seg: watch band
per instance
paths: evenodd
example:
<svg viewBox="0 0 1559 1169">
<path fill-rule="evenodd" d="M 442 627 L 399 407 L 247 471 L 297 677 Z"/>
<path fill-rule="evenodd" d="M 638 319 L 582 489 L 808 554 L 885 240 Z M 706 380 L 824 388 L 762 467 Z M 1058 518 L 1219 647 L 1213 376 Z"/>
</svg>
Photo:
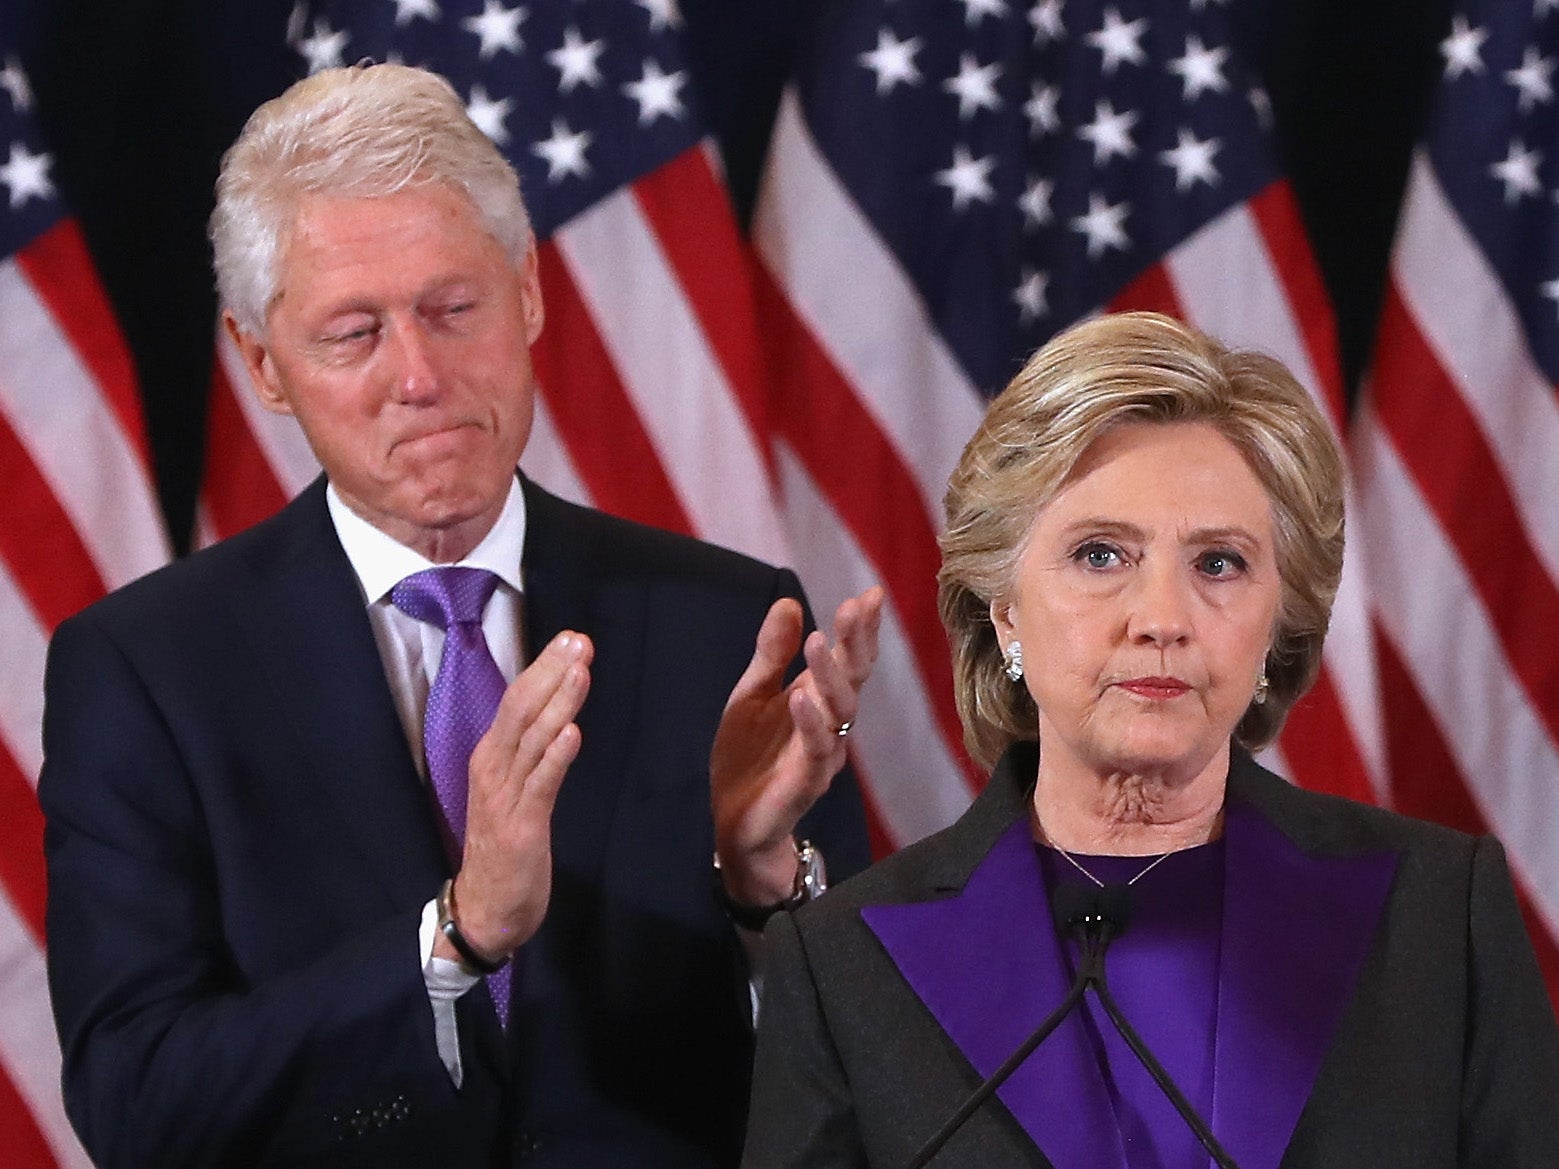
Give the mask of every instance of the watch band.
<svg viewBox="0 0 1559 1169">
<path fill-rule="evenodd" d="M 793 911 L 813 900 L 827 889 L 826 867 L 821 851 L 808 841 L 802 841 L 796 849 L 797 867 L 791 895 L 786 899 L 768 905 L 752 906 L 740 903 L 731 898 L 720 876 L 720 861 L 717 853 L 714 860 L 716 894 L 727 916 L 740 928 L 758 933 L 776 913 Z"/>
<path fill-rule="evenodd" d="M 459 955 L 461 967 L 469 974 L 486 976 L 496 973 L 509 961 L 508 955 L 496 962 L 481 956 L 463 935 L 454 916 L 453 879 L 448 879 L 441 888 L 436 903 L 439 931 L 447 938 Z"/>
</svg>

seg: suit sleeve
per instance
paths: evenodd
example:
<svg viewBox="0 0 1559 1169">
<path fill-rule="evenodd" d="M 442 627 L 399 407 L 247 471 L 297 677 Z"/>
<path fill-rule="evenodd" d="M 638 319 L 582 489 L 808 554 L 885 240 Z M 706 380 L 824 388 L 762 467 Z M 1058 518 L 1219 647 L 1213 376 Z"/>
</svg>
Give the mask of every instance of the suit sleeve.
<svg viewBox="0 0 1559 1169">
<path fill-rule="evenodd" d="M 417 915 L 387 916 L 327 949 L 303 943 L 263 980 L 246 977 L 223 918 L 250 910 L 225 896 L 198 789 L 164 709 L 125 653 L 87 617 L 64 623 L 51 646 L 46 678 L 45 759 L 38 792 L 45 814 L 49 887 L 47 930 L 50 989 L 61 1041 L 66 1109 L 95 1162 L 103 1167 L 238 1165 L 339 1140 L 331 1110 L 384 1089 L 384 1124 L 452 1106 L 454 1093 L 437 1057 L 416 946 Z M 306 921 L 311 906 L 300 903 L 280 910 Z"/>
<path fill-rule="evenodd" d="M 858 1133 L 852 1094 L 822 1008 L 805 947 L 790 914 L 773 917 L 765 933 L 767 971 L 757 1040 L 752 1099 L 742 1169 L 864 1169 L 868 1161 Z"/>
<path fill-rule="evenodd" d="M 1502 846 L 1491 836 L 1479 840 L 1474 854 L 1469 913 L 1471 967 L 1469 979 L 1469 1029 L 1464 1077 L 1461 1164 L 1469 1169 L 1533 1169 L 1559 1165 L 1559 1027 L 1518 908 Z"/>
</svg>

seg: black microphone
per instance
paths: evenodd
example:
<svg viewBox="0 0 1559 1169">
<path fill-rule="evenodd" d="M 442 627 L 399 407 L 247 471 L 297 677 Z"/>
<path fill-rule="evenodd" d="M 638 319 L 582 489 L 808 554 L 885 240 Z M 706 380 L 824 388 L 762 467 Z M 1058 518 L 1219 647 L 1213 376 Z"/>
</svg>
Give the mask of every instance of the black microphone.
<svg viewBox="0 0 1559 1169">
<path fill-rule="evenodd" d="M 1239 1169 L 1168 1074 L 1124 1017 L 1108 990 L 1103 959 L 1110 943 L 1123 934 L 1130 920 L 1130 888 L 1123 884 L 1107 884 L 1099 887 L 1060 883 L 1051 893 L 1051 908 L 1058 928 L 1079 942 L 1081 962 L 1071 987 L 1059 1005 L 999 1068 L 992 1073 L 916 1154 L 906 1169 L 923 1169 L 979 1107 L 984 1104 L 1080 1002 L 1091 984 L 1112 1024 L 1221 1169 Z"/>
<path fill-rule="evenodd" d="M 1062 883 L 1052 893 L 1052 910 L 1059 928 L 1069 935 L 1080 929 L 1091 941 L 1083 947 L 1082 961 L 1072 984 L 1062 1002 L 980 1086 L 916 1154 L 905 1169 L 923 1169 L 979 1107 L 984 1104 L 1081 1001 L 1089 984 L 1103 978 L 1103 954 L 1111 940 L 1123 933 L 1129 918 L 1129 890 L 1123 885 L 1110 885 L 1102 889 Z"/>
</svg>

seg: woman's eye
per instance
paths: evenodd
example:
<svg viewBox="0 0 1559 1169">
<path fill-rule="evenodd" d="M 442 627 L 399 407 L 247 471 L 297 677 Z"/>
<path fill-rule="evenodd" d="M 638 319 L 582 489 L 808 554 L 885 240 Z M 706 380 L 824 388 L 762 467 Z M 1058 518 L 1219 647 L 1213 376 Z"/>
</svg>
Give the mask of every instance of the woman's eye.
<svg viewBox="0 0 1559 1169">
<path fill-rule="evenodd" d="M 1204 575 L 1215 578 L 1225 578 L 1243 572 L 1246 566 L 1245 560 L 1236 553 L 1221 550 L 1203 553 L 1198 560 L 1198 568 Z"/>
<path fill-rule="evenodd" d="M 1080 547 L 1074 554 L 1074 559 L 1093 569 L 1109 569 L 1122 561 L 1118 551 L 1108 545 L 1099 543 L 1089 543 Z"/>
</svg>

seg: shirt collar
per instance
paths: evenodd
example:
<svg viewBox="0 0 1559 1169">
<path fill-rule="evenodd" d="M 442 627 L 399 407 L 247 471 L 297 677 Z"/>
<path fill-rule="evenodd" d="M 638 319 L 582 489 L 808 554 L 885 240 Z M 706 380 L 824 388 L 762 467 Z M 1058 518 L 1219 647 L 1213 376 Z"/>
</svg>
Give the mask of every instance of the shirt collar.
<svg viewBox="0 0 1559 1169">
<path fill-rule="evenodd" d="M 349 508 L 331 483 L 326 486 L 327 507 L 339 539 L 369 605 L 382 600 L 398 582 L 410 574 L 438 566 L 384 533 Z M 461 566 L 481 568 L 491 571 L 516 592 L 524 592 L 520 567 L 526 528 L 526 515 L 523 494 L 517 478 L 511 478 L 508 495 L 497 521 L 472 552 L 456 563 Z"/>
</svg>

